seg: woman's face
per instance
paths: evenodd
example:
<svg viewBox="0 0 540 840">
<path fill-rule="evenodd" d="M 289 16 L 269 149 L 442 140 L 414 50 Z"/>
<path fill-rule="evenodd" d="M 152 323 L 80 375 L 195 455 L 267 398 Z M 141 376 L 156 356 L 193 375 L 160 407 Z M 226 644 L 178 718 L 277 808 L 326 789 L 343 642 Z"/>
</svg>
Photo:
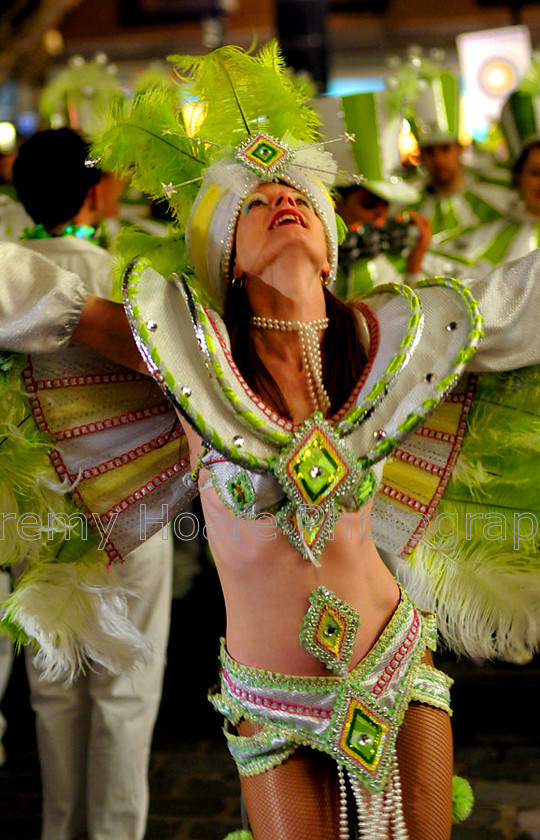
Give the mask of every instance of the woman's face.
<svg viewBox="0 0 540 840">
<path fill-rule="evenodd" d="M 311 263 L 318 274 L 329 271 L 326 239 L 323 225 L 307 198 L 292 187 L 279 183 L 261 183 L 243 202 L 237 226 L 235 245 L 236 249 L 234 273 L 237 277 L 243 274 L 260 277 L 277 261 L 286 255 L 301 254 Z"/>
</svg>

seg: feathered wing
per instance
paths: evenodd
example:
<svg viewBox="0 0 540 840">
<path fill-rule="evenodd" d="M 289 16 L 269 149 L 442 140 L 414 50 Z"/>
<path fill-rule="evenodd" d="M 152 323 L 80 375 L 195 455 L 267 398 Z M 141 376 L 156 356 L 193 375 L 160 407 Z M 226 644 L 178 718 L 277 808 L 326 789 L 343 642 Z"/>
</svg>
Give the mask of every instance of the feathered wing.
<svg viewBox="0 0 540 840">
<path fill-rule="evenodd" d="M 0 483 L 2 551 L 0 561 L 2 568 L 18 568 L 15 592 L 0 606 L 1 624 L 17 644 L 31 643 L 37 650 L 36 660 L 46 679 L 74 678 L 81 670 L 99 663 L 115 673 L 127 671 L 148 652 L 148 643 L 130 621 L 126 611 L 126 594 L 110 561 L 120 559 L 140 542 L 140 516 L 148 511 L 148 537 L 167 507 L 171 517 L 196 492 L 181 480 L 190 471 L 184 441 L 175 422 L 175 414 L 152 381 L 73 346 L 63 353 L 39 356 L 33 359 L 0 357 L 0 403 L 3 411 L 0 426 Z"/>
<path fill-rule="evenodd" d="M 387 464 L 377 502 L 379 540 L 397 574 L 421 607 L 437 612 L 442 639 L 456 652 L 486 658 L 500 658 L 517 662 L 528 661 L 540 645 L 540 368 L 536 366 L 502 374 L 483 374 L 472 378 L 403 446 Z"/>
</svg>

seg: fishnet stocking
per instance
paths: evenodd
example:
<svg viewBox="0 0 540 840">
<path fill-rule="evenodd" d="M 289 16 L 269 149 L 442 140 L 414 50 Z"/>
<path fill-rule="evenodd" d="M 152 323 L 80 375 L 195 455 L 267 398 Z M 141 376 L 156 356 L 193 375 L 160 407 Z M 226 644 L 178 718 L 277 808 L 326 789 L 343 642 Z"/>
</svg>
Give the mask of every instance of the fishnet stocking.
<svg viewBox="0 0 540 840">
<path fill-rule="evenodd" d="M 339 793 L 336 763 L 327 756 L 310 749 L 299 748 L 287 761 L 270 771 L 253 777 L 241 777 L 242 793 L 255 840 L 339 840 Z M 397 741 L 397 754 L 403 793 L 403 809 L 410 840 L 450 840 L 451 828 L 452 756 L 452 737 L 449 717 L 444 711 L 424 705 L 412 703 L 408 708 Z M 253 735 L 259 728 L 244 720 L 238 727 L 239 734 L 245 736 Z"/>
<path fill-rule="evenodd" d="M 253 777 L 241 777 L 242 792 L 251 827 L 255 840 L 339 840 L 339 790 L 335 762 L 327 756 L 308 748 L 299 748 L 293 755 L 275 769 Z M 244 720 L 238 727 L 239 734 L 247 737 L 259 729 Z"/>
<path fill-rule="evenodd" d="M 403 809 L 410 840 L 450 840 L 451 830 L 453 755 L 452 736 L 449 716 L 446 712 L 426 705 L 411 703 L 408 708 L 397 738 L 397 754 L 403 794 Z"/>
</svg>

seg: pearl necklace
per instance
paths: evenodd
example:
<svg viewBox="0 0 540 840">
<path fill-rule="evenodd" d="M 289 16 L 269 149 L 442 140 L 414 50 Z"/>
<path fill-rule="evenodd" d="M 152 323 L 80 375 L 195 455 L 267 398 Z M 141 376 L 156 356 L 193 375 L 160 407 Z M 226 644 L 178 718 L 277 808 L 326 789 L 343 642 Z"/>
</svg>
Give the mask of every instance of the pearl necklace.
<svg viewBox="0 0 540 840">
<path fill-rule="evenodd" d="M 309 396 L 314 409 L 318 409 L 325 415 L 330 407 L 330 401 L 323 382 L 321 352 L 318 331 L 326 329 L 329 323 L 328 317 L 305 322 L 275 319 L 262 316 L 251 316 L 250 324 L 260 328 L 281 331 L 298 331 L 303 365 L 306 376 Z"/>
</svg>

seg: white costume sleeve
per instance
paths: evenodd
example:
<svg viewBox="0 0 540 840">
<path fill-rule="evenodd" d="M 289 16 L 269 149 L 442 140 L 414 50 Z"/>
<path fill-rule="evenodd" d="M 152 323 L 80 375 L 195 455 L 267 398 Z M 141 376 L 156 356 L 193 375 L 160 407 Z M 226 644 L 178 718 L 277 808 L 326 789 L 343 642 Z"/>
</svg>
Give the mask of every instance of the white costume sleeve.
<svg viewBox="0 0 540 840">
<path fill-rule="evenodd" d="M 540 309 L 540 248 L 517 260 L 501 264 L 482 280 L 472 281 L 468 285 L 478 304 L 484 320 L 485 336 L 481 341 L 477 352 L 468 366 L 468 370 L 477 372 L 510 370 L 540 363 L 540 331 L 537 326 Z"/>
<path fill-rule="evenodd" d="M 67 344 L 79 320 L 82 308 L 88 292 L 84 282 L 77 275 L 59 268 L 51 261 L 15 243 L 1 243 L 0 248 L 0 347 L 16 352 L 27 353 L 37 352 L 42 353 L 58 350 Z"/>
</svg>

